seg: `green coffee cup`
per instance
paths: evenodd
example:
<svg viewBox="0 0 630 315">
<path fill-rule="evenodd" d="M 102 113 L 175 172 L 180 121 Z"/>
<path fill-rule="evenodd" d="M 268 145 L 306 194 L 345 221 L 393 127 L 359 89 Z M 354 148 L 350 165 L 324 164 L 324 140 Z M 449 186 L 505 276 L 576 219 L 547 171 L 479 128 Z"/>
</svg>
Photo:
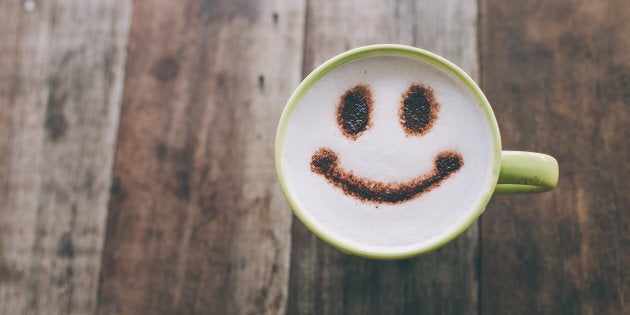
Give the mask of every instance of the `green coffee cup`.
<svg viewBox="0 0 630 315">
<path fill-rule="evenodd" d="M 482 213 L 493 194 L 518 194 L 550 191 L 556 186 L 559 174 L 557 161 L 553 157 L 540 153 L 502 150 L 498 125 L 490 104 L 479 87 L 465 72 L 449 61 L 431 52 L 408 46 L 386 44 L 361 47 L 343 53 L 325 62 L 306 77 L 292 94 L 282 114 L 277 131 L 275 153 L 276 170 L 283 192 L 295 215 L 318 237 L 342 251 L 364 257 L 382 259 L 400 259 L 425 253 L 444 245 L 466 230 Z M 293 115 L 308 115 L 301 112 L 317 110 L 317 100 L 321 99 L 322 117 L 341 124 L 343 115 L 339 108 L 348 107 L 341 98 L 337 102 L 325 101 L 332 98 L 313 96 L 312 88 L 327 85 L 331 87 L 322 91 L 334 90 L 344 83 L 329 83 L 331 75 L 347 78 L 356 77 L 357 85 L 365 80 L 381 81 L 373 69 L 387 69 L 388 62 L 398 65 L 408 61 L 410 68 L 421 67 L 443 73 L 445 82 L 451 80 L 466 91 L 480 108 L 489 128 L 487 180 L 473 188 L 456 182 L 458 176 L 464 176 L 467 160 L 476 160 L 464 154 L 461 172 L 452 174 L 441 171 L 436 158 L 436 167 L 431 176 L 418 177 L 414 185 L 393 184 L 367 180 L 356 172 L 345 170 L 336 164 L 334 169 L 327 164 L 319 169 L 322 159 L 293 158 L 294 144 L 301 141 L 295 134 L 304 132 L 303 139 L 306 143 L 321 134 L 314 131 L 318 123 L 303 127 L 296 123 L 289 124 Z M 419 206 L 416 210 L 413 204 L 437 203 L 435 195 L 454 188 L 450 195 L 455 199 L 473 190 L 468 208 L 448 217 L 449 223 L 438 222 L 442 213 L 435 214 Z M 363 144 L 355 137 L 345 139 L 332 134 L 338 131 L 327 127 L 321 129 L 334 136 L 322 136 L 322 147 L 326 147 L 325 139 L 333 137 L 338 148 Z M 414 223 L 405 218 L 418 218 L 418 234 L 435 229 L 429 236 L 413 244 Z M 379 220 L 389 225 L 380 236 L 369 235 L 358 225 L 365 221 L 376 234 L 380 233 Z M 358 95 L 359 105 L 370 110 L 372 97 Z M 405 136 L 401 141 L 423 143 L 422 137 Z M 449 94 L 437 89 L 435 99 L 448 99 Z M 407 101 L 405 97 L 414 91 L 408 90 L 398 106 L 402 112 Z M 375 99 L 384 98 L 379 91 L 370 91 Z M 403 232 L 411 236 L 400 237 L 400 245 L 395 243 Z M 321 198 L 329 201 L 318 202 L 318 192 L 322 192 Z M 363 242 L 361 232 L 372 241 Z M 401 115 L 400 122 L 388 121 L 392 124 L 405 122 Z M 327 208 L 339 208 L 327 214 Z M 365 63 L 368 70 L 358 70 Z M 397 235 L 397 223 L 402 227 Z M 349 213 L 356 213 L 356 221 Z M 402 218 L 396 223 L 398 212 Z M 396 200 L 396 194 L 405 195 Z M 439 111 L 447 112 L 444 105 Z M 320 115 L 313 115 L 315 122 Z M 371 125 L 364 122 L 365 129 Z M 444 224 L 444 229 L 435 228 Z M 339 161 L 345 158 L 339 154 Z M 309 183 L 316 183 L 312 188 Z"/>
</svg>

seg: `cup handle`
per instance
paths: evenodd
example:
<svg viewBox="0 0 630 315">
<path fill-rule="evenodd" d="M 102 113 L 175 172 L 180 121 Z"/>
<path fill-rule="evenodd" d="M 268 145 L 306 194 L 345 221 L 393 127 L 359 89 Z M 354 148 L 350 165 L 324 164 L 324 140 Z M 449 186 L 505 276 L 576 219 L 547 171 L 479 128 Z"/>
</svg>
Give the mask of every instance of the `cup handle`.
<svg viewBox="0 0 630 315">
<path fill-rule="evenodd" d="M 536 193 L 549 191 L 556 187 L 559 175 L 559 168 L 556 159 L 551 156 L 541 153 L 517 151 L 502 151 L 500 173 L 494 194 L 519 194 Z"/>
</svg>

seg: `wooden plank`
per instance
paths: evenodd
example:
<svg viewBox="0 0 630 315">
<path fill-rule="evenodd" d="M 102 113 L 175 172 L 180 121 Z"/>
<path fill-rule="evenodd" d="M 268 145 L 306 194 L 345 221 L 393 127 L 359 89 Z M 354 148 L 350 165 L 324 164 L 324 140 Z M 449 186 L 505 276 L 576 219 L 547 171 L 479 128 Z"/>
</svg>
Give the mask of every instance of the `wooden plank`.
<svg viewBox="0 0 630 315">
<path fill-rule="evenodd" d="M 473 314 L 477 312 L 478 231 L 476 223 L 454 242 L 429 255 L 395 262 L 374 261 L 346 255 L 319 240 L 298 221 L 294 220 L 293 228 L 290 293 L 288 314 Z M 476 27 L 477 23 L 477 1 L 372 1 L 356 1 L 332 2 L 310 1 L 308 7 L 304 71 L 305 75 L 325 60 L 345 50 L 362 45 L 380 43 L 396 43 L 407 44 L 431 50 L 452 60 L 474 77 L 478 76 Z"/>
<path fill-rule="evenodd" d="M 112 167 L 121 100 L 125 53 L 130 15 L 130 1 L 35 1 L 0 1 L 0 110 L 0 314 L 90 314 L 96 311 L 96 300 Z"/>
<path fill-rule="evenodd" d="M 630 314 L 630 232 L 630 149 L 628 141 L 630 134 L 630 59 L 627 54 L 630 49 L 630 7 L 625 0 L 613 0 L 590 2 L 533 0 L 512 2 L 485 0 L 482 4 L 482 53 L 483 85 L 494 108 L 501 128 L 505 148 L 547 152 L 557 157 L 560 165 L 560 182 L 555 192 L 539 195 L 495 198 L 484 215 L 482 227 L 482 311 L 489 314 Z"/>
<path fill-rule="evenodd" d="M 300 78 L 305 4 L 301 1 L 184 1 L 139 1 L 135 5 L 129 45 L 128 73 L 123 100 L 123 115 L 116 158 L 115 179 L 110 207 L 99 310 L 101 314 L 278 314 L 285 311 L 288 285 L 291 215 L 275 177 L 274 156 L 275 130 L 283 105 Z"/>
</svg>

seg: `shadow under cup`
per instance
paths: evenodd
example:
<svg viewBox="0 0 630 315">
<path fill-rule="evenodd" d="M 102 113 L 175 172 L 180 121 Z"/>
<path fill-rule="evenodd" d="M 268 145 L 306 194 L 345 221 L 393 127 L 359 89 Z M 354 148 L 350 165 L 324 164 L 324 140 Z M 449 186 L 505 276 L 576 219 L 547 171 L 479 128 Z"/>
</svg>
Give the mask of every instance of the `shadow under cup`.
<svg viewBox="0 0 630 315">
<path fill-rule="evenodd" d="M 526 193 L 547 191 L 555 187 L 558 176 L 557 162 L 550 156 L 533 152 L 502 151 L 498 126 L 490 105 L 481 90 L 467 74 L 449 61 L 432 53 L 412 47 L 397 45 L 374 45 L 362 47 L 340 54 L 321 65 L 305 78 L 291 96 L 284 110 L 277 130 L 275 156 L 277 173 L 283 192 L 295 215 L 318 237 L 342 251 L 364 257 L 382 259 L 399 259 L 422 254 L 442 246 L 466 230 L 481 215 L 493 193 Z"/>
</svg>

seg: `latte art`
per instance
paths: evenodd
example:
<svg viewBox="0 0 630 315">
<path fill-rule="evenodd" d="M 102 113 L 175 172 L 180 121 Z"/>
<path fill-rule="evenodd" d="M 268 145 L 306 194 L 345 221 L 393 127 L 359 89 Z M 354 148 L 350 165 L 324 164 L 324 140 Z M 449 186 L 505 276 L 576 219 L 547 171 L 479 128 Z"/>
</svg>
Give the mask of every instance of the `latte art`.
<svg viewBox="0 0 630 315">
<path fill-rule="evenodd" d="M 326 177 L 330 183 L 341 189 L 348 195 L 365 201 L 374 202 L 399 203 L 416 197 L 440 185 L 442 181 L 460 169 L 463 164 L 463 159 L 459 153 L 443 152 L 438 155 L 435 160 L 436 167 L 432 173 L 415 179 L 407 183 L 381 183 L 369 179 L 357 177 L 351 172 L 342 169 L 339 165 L 337 154 L 326 148 L 320 148 L 312 157 L 311 170 Z M 407 135 L 423 135 L 430 129 L 437 118 L 438 105 L 431 89 L 414 82 L 402 97 L 400 112 L 400 121 Z M 373 103 L 369 87 L 365 85 L 359 85 L 345 92 L 341 98 L 338 106 L 337 117 L 340 128 L 347 137 L 354 140 L 368 127 Z"/>
<path fill-rule="evenodd" d="M 435 168 L 431 174 L 425 175 L 412 180 L 406 183 L 391 183 L 387 184 L 374 181 L 369 179 L 357 177 L 351 172 L 342 169 L 339 164 L 337 155 L 329 149 L 323 148 L 314 154 L 311 163 L 311 170 L 326 177 L 330 183 L 340 188 L 348 195 L 356 198 L 360 200 L 378 203 L 398 203 L 403 202 L 418 196 L 440 185 L 441 182 L 460 169 L 463 164 L 462 158 L 459 154 L 450 152 L 444 152 L 439 154 L 435 161 Z"/>
<path fill-rule="evenodd" d="M 309 227 L 349 247 L 368 252 L 391 253 L 404 252 L 425 246 L 458 229 L 474 209 L 477 201 L 493 184 L 494 147 L 491 127 L 486 114 L 473 93 L 455 74 L 422 59 L 393 54 L 362 57 L 337 65 L 307 88 L 287 118 L 286 130 L 281 136 L 280 165 L 286 184 L 285 192 L 300 211 L 300 218 L 308 221 Z"/>
<path fill-rule="evenodd" d="M 354 140 L 369 127 L 373 103 L 369 87 L 362 85 L 358 85 L 353 88 L 345 92 L 339 103 L 337 111 L 337 119 L 341 132 L 350 139 Z"/>
<path fill-rule="evenodd" d="M 433 91 L 429 88 L 414 82 L 403 96 L 402 104 L 399 111 L 400 119 L 402 125 L 405 131 L 408 135 L 422 135 L 428 132 L 437 118 L 437 114 L 439 109 L 439 105 L 435 99 Z"/>
</svg>

